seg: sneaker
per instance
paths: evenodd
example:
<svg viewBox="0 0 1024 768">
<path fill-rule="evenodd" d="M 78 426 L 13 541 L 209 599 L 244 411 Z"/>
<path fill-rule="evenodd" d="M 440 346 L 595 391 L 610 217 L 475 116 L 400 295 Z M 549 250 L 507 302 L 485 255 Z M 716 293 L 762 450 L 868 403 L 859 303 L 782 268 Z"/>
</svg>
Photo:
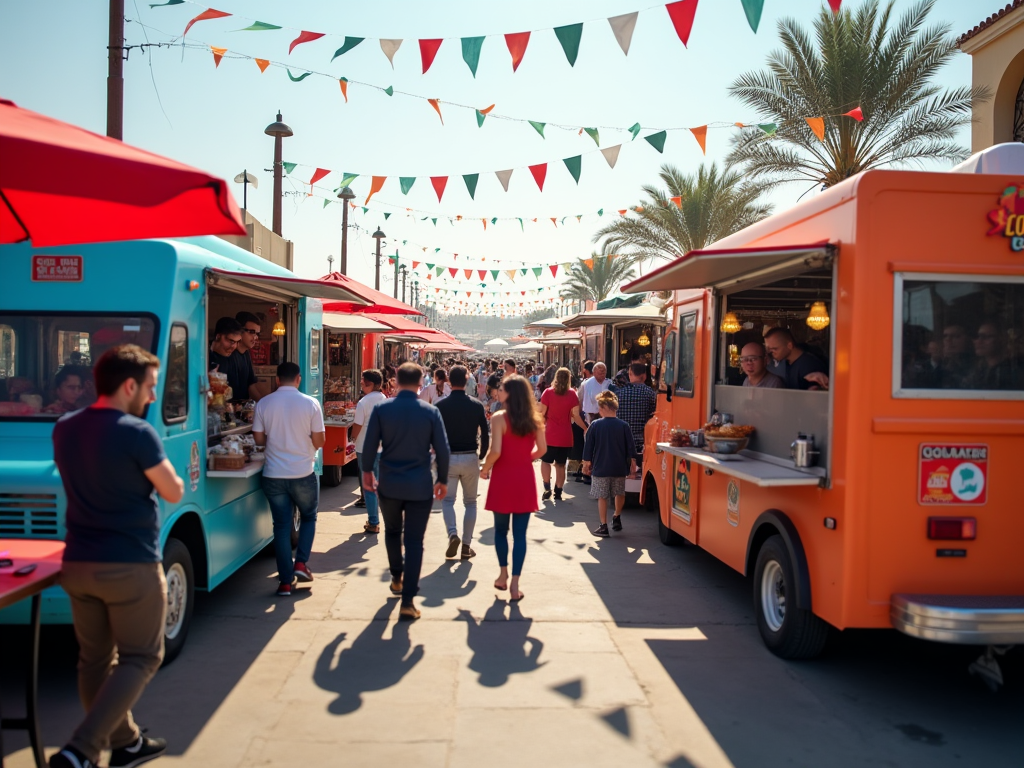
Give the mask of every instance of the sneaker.
<svg viewBox="0 0 1024 768">
<path fill-rule="evenodd" d="M 551 499 L 552 495 L 552 491 L 550 489 L 546 489 L 545 491 L 544 489 L 542 496 L 542 500 L 547 500 Z"/>
<path fill-rule="evenodd" d="M 476 552 L 467 544 L 462 545 L 461 559 L 468 559 L 476 556 Z"/>
<path fill-rule="evenodd" d="M 303 582 L 311 582 L 314 578 L 306 563 L 302 562 L 296 562 L 294 566 L 294 572 L 297 580 Z"/>
<path fill-rule="evenodd" d="M 155 739 L 140 735 L 139 740 L 133 745 L 112 750 L 109 762 L 110 768 L 133 768 L 158 757 L 166 752 L 167 744 L 165 739 L 159 738 Z"/>
<path fill-rule="evenodd" d="M 621 531 L 622 529 L 621 516 L 615 515 L 612 520 L 612 530 L 617 531 Z"/>
<path fill-rule="evenodd" d="M 461 541 L 457 534 L 450 534 L 448 546 L 445 555 L 446 559 L 452 559 L 456 557 Z"/>
<path fill-rule="evenodd" d="M 554 500 L 558 501 L 562 501 L 562 493 L 563 489 L 560 487 L 554 487 Z"/>
<path fill-rule="evenodd" d="M 401 577 L 397 579 L 392 579 L 390 587 L 390 590 L 393 595 L 401 595 L 403 590 L 403 581 Z"/>
<path fill-rule="evenodd" d="M 365 499 L 363 498 L 359 498 L 353 505 L 354 507 L 359 508 L 365 508 L 366 504 Z"/>
<path fill-rule="evenodd" d="M 69 745 L 65 747 L 50 757 L 49 762 L 50 768 L 98 768 L 97 765 L 87 758 L 77 749 Z"/>
<path fill-rule="evenodd" d="M 279 584 L 278 589 L 276 593 L 277 596 L 292 596 L 294 593 L 294 587 L 293 583 L 285 583 L 283 582 Z"/>
<path fill-rule="evenodd" d="M 594 535 L 602 537 L 607 537 L 610 535 L 609 530 L 607 524 L 602 524 L 593 531 Z"/>
</svg>

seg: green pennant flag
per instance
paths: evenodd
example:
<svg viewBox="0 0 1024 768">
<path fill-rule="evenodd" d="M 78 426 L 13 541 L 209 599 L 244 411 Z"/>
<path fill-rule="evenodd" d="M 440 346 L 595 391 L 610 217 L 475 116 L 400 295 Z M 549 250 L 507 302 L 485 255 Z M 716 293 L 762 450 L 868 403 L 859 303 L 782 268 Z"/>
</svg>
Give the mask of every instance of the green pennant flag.
<svg viewBox="0 0 1024 768">
<path fill-rule="evenodd" d="M 517 217 L 519 222 L 521 226 L 521 230 L 524 231 L 525 231 L 523 220 L 524 219 L 520 218 Z"/>
<path fill-rule="evenodd" d="M 597 215 L 599 216 L 603 216 L 603 208 L 597 211 Z"/>
<path fill-rule="evenodd" d="M 281 29 L 282 27 L 264 22 L 256 21 L 248 27 L 236 31 L 268 31 Z"/>
<path fill-rule="evenodd" d="M 389 97 L 393 95 L 394 91 L 393 86 L 389 85 L 384 91 Z"/>
<path fill-rule="evenodd" d="M 428 270 L 429 271 L 433 270 L 435 265 L 430 263 L 428 263 L 424 266 L 426 266 Z"/>
<path fill-rule="evenodd" d="M 498 218 L 497 217 L 493 217 L 490 223 L 495 226 L 498 220 Z"/>
<path fill-rule="evenodd" d="M 544 131 L 546 123 L 529 120 L 528 121 L 543 138 L 544 136 Z"/>
<path fill-rule="evenodd" d="M 578 55 L 583 27 L 583 23 L 578 23 L 554 28 L 555 33 L 571 66 L 574 66 Z"/>
<path fill-rule="evenodd" d="M 643 137 L 646 141 L 660 153 L 663 153 L 667 135 L 667 131 L 663 131 Z"/>
<path fill-rule="evenodd" d="M 578 185 L 581 171 L 581 154 L 573 157 L 563 159 L 563 162 Z"/>
<path fill-rule="evenodd" d="M 364 38 L 346 36 L 343 45 L 335 53 L 331 61 L 344 54 L 363 42 Z"/>
<path fill-rule="evenodd" d="M 402 243 L 403 246 L 408 244 L 408 242 L 407 240 L 403 240 Z"/>
<path fill-rule="evenodd" d="M 435 218 L 431 218 L 431 220 L 434 226 L 436 227 L 437 221 L 439 219 Z"/>
<path fill-rule="evenodd" d="M 766 135 L 770 136 L 774 135 L 777 131 L 777 124 L 773 123 L 768 123 L 764 124 L 758 124 L 758 128 L 763 131 Z"/>
<path fill-rule="evenodd" d="M 628 129 L 632 136 L 632 140 L 635 140 L 639 133 L 641 129 L 641 125 L 637 122 L 632 126 Z"/>
<path fill-rule="evenodd" d="M 284 170 L 286 175 L 290 175 L 294 170 L 297 166 L 297 163 L 282 162 L 282 166 Z"/>
<path fill-rule="evenodd" d="M 581 223 L 582 215 L 576 215 L 575 218 L 577 218 L 577 221 Z"/>
<path fill-rule="evenodd" d="M 440 247 L 435 247 L 434 251 L 436 252 L 434 253 L 439 253 L 441 249 Z"/>
<path fill-rule="evenodd" d="M 340 187 L 341 188 L 348 186 L 358 178 L 358 174 L 343 172 Z"/>
<path fill-rule="evenodd" d="M 568 217 L 562 217 L 560 224 L 564 225 L 565 219 Z"/>
<path fill-rule="evenodd" d="M 444 269 L 445 268 L 438 266 L 440 267 L 436 267 L 435 272 L 437 276 L 439 276 L 443 273 Z"/>
<path fill-rule="evenodd" d="M 477 109 L 475 110 L 477 123 L 478 123 L 478 127 L 482 127 L 483 124 L 486 117 L 486 114 Z"/>
<path fill-rule="evenodd" d="M 542 272 L 543 268 L 544 267 L 533 267 L 532 270 L 536 278 L 539 278 Z"/>
<path fill-rule="evenodd" d="M 329 199 L 324 199 L 323 203 L 323 207 L 326 208 L 329 203 L 333 202 Z"/>
<path fill-rule="evenodd" d="M 764 0 L 741 0 L 744 11 L 749 24 L 754 33 L 757 32 L 759 23 L 762 13 Z"/>
<path fill-rule="evenodd" d="M 366 206 L 362 207 L 362 211 L 365 215 L 368 211 L 368 207 L 364 207 Z"/>
<path fill-rule="evenodd" d="M 490 274 L 492 275 L 492 279 L 496 281 L 497 280 L 500 273 L 500 270 L 490 270 Z"/>
<path fill-rule="evenodd" d="M 308 71 L 297 77 L 293 76 L 290 69 L 285 68 L 289 78 L 294 82 L 300 82 L 312 74 L 313 73 Z"/>
<path fill-rule="evenodd" d="M 478 173 L 462 175 L 472 200 L 475 199 L 475 191 L 477 186 L 479 174 Z"/>
<path fill-rule="evenodd" d="M 413 186 L 414 182 L 416 181 L 416 177 L 400 177 L 400 185 L 403 195 L 407 195 Z"/>
<path fill-rule="evenodd" d="M 150 4 L 149 8 L 161 7 L 182 4 L 186 1 L 184 0 L 169 0 L 164 3 L 154 4 Z"/>
<path fill-rule="evenodd" d="M 599 132 L 597 128 L 584 128 L 583 130 L 594 140 L 596 145 L 600 146 L 599 136 Z"/>
<path fill-rule="evenodd" d="M 385 220 L 388 220 L 391 214 L 391 212 L 386 212 L 382 215 L 384 215 Z"/>
<path fill-rule="evenodd" d="M 525 268 L 521 268 L 521 270 L 520 270 L 522 275 L 526 275 L 528 272 L 529 271 Z"/>
<path fill-rule="evenodd" d="M 462 53 L 463 57 L 475 79 L 482 47 L 485 37 L 480 36 L 478 37 L 461 38 Z"/>
</svg>

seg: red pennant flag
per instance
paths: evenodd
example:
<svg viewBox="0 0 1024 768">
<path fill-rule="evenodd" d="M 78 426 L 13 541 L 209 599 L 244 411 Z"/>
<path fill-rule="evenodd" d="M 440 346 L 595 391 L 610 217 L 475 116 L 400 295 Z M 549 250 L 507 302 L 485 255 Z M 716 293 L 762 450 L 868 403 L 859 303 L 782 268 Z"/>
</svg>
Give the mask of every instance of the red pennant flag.
<svg viewBox="0 0 1024 768">
<path fill-rule="evenodd" d="M 456 277 L 457 273 L 457 269 L 453 267 L 450 267 L 449 270 L 450 273 L 453 278 Z"/>
<path fill-rule="evenodd" d="M 432 64 L 439 48 L 444 39 L 420 39 L 419 43 L 422 65 L 422 73 L 425 74 Z"/>
<path fill-rule="evenodd" d="M 549 265 L 549 269 L 551 270 L 553 277 L 557 277 L 558 264 L 553 264 L 555 265 Z"/>
<path fill-rule="evenodd" d="M 681 209 L 682 197 L 680 196 L 674 196 L 676 197 L 671 197 L 670 199 L 677 207 Z"/>
<path fill-rule="evenodd" d="M 412 263 L 412 269 L 414 269 L 414 270 L 419 266 L 420 262 L 414 261 Z"/>
<path fill-rule="evenodd" d="M 182 37 L 186 36 L 191 27 L 198 21 L 227 17 L 231 16 L 232 14 L 216 10 L 211 8 L 203 12 L 191 20 L 186 27 L 183 33 Z"/>
<path fill-rule="evenodd" d="M 487 272 L 486 270 L 478 270 L 478 274 L 480 279 L 483 280 L 486 278 Z"/>
<path fill-rule="evenodd" d="M 438 99 L 428 98 L 428 102 L 435 110 L 439 116 L 439 117 L 443 126 L 443 117 L 440 108 Z"/>
<path fill-rule="evenodd" d="M 513 71 L 515 72 L 521 62 L 526 50 L 530 37 L 531 32 L 524 32 L 520 33 L 512 33 L 504 35 L 507 46 L 512 58 Z"/>
<path fill-rule="evenodd" d="M 555 227 L 556 229 L 557 227 L 557 218 L 555 217 L 550 217 L 550 219 Z"/>
<path fill-rule="evenodd" d="M 440 177 L 431 177 L 431 182 L 434 189 L 440 202 L 448 180 L 448 176 L 442 176 Z"/>
<path fill-rule="evenodd" d="M 371 197 L 382 188 L 386 179 L 386 176 L 372 176 L 371 181 L 371 188 L 364 205 L 368 204 Z M 353 203 L 353 208 L 355 207 Z"/>
<path fill-rule="evenodd" d="M 323 37 L 326 33 L 321 33 L 306 31 L 301 31 L 299 36 L 294 40 L 291 43 L 289 47 L 289 56 L 294 48 L 299 45 L 305 43 L 310 42 Z"/>
<path fill-rule="evenodd" d="M 706 155 L 706 145 L 707 125 L 702 126 L 689 129 L 702 149 L 702 153 Z"/>
<path fill-rule="evenodd" d="M 260 69 L 261 73 L 266 71 L 270 64 L 270 60 L 256 58 L 255 61 Z"/>
<path fill-rule="evenodd" d="M 863 121 L 864 117 L 861 107 L 858 106 L 853 109 L 843 114 L 843 116 L 847 116 L 852 118 L 858 122 Z"/>
<path fill-rule="evenodd" d="M 626 212 L 627 214 L 627 209 L 620 209 L 622 210 L 618 210 L 618 212 L 621 216 L 625 216 Z"/>
<path fill-rule="evenodd" d="M 535 180 L 540 190 L 543 191 L 543 187 L 546 176 L 547 163 L 530 166 L 528 167 Z"/>
<path fill-rule="evenodd" d="M 330 173 L 330 169 L 317 168 L 309 182 L 310 186 L 314 185 L 318 181 L 326 176 Z"/>
<path fill-rule="evenodd" d="M 463 271 L 467 279 L 471 279 L 472 275 L 472 271 L 471 269 L 467 269 Z"/>
<path fill-rule="evenodd" d="M 687 45 L 693 22 L 698 0 L 679 0 L 665 6 L 678 36 L 685 46 Z"/>
<path fill-rule="evenodd" d="M 839 12 L 842 0 L 828 0 L 829 5 L 833 13 L 837 13 Z"/>
<path fill-rule="evenodd" d="M 223 57 L 226 53 L 228 49 L 226 48 L 221 48 L 210 46 L 213 56 L 215 63 L 215 67 L 219 67 L 219 65 Z"/>
</svg>

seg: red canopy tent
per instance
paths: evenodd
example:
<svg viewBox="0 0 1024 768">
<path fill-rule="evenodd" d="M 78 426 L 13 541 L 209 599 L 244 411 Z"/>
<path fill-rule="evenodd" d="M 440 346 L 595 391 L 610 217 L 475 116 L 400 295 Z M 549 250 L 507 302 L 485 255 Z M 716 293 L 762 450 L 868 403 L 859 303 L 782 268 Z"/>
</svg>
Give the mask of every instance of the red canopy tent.
<svg viewBox="0 0 1024 768">
<path fill-rule="evenodd" d="M 342 301 L 325 303 L 324 311 L 339 312 L 353 312 L 370 313 L 386 315 L 423 315 L 417 309 L 338 272 L 333 272 L 318 279 L 322 282 L 339 285 L 367 301 L 369 305 L 362 305 Z"/>
<path fill-rule="evenodd" d="M 239 211 L 225 181 L 197 169 L 22 108 L 7 100 L 0 101 L 0 244 L 30 240 L 39 247 L 117 240 L 218 234 L 246 235 Z"/>
</svg>

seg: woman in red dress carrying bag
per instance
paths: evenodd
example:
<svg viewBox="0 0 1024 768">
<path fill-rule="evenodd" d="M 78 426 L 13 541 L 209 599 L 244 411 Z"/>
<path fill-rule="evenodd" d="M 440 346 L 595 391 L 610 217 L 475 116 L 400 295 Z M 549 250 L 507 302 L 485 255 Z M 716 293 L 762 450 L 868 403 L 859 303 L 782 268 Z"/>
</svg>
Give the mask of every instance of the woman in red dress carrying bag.
<svg viewBox="0 0 1024 768">
<path fill-rule="evenodd" d="M 495 546 L 501 571 L 494 585 L 497 590 L 510 589 L 511 601 L 517 601 L 525 597 L 518 587 L 526 552 L 526 533 L 530 514 L 539 508 L 533 462 L 546 453 L 544 425 L 536 409 L 531 386 L 525 378 L 512 374 L 503 380 L 496 393 L 502 407 L 491 419 L 491 444 L 481 471 L 481 478 L 490 479 L 485 508 L 495 514 Z M 508 571 L 508 532 L 511 523 L 513 538 L 511 583 Z"/>
</svg>

